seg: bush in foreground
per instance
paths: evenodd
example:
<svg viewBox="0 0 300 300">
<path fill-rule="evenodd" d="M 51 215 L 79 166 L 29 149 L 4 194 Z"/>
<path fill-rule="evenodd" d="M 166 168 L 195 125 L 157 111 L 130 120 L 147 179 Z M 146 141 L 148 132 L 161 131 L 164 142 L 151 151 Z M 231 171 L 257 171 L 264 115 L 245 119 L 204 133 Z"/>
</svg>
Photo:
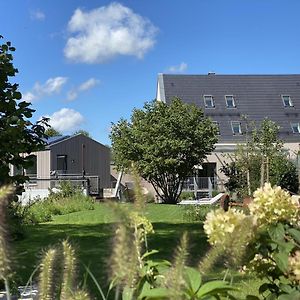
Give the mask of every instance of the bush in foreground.
<svg viewBox="0 0 300 300">
<path fill-rule="evenodd" d="M 199 264 L 197 268 L 188 267 L 188 235 L 184 233 L 179 244 L 175 250 L 172 262 L 152 258 L 158 251 L 148 249 L 147 235 L 154 233 L 152 225 L 144 214 L 145 203 L 140 191 L 136 193 L 136 197 L 133 207 L 124 206 L 112 203 L 114 214 L 118 218 L 114 232 L 114 239 L 108 273 L 110 282 L 107 293 L 104 293 L 92 273 L 86 267 L 86 272 L 93 280 L 99 291 L 99 299 L 105 300 L 113 298 L 117 300 L 200 300 L 236 299 L 257 300 L 262 299 L 252 295 L 241 297 L 237 288 L 223 280 L 215 280 L 203 282 L 202 276 L 208 273 L 211 266 L 223 256 L 226 268 L 233 264 L 237 266 L 242 266 L 246 263 L 245 271 L 253 271 L 261 277 L 264 284 L 260 287 L 259 292 L 264 299 L 295 300 L 300 299 L 300 253 L 299 204 L 278 187 L 273 188 L 268 184 L 262 189 L 257 190 L 254 195 L 254 200 L 250 207 L 250 215 L 246 215 L 233 209 L 226 212 L 218 210 L 209 213 L 204 227 L 213 246 L 206 256 Z M 75 252 L 70 242 L 64 241 L 45 252 L 38 269 L 39 273 L 39 299 L 92 299 L 84 287 L 79 282 Z M 7 294 L 9 294 L 9 281 L 12 274 L 10 264 L 11 259 L 6 237 L 6 224 L 1 219 L 0 234 L 1 249 L 0 254 L 0 270 L 5 270 L 0 274 L 5 283 Z M 6 194 L 0 189 L 0 200 L 2 212 L 5 212 L 5 204 Z M 221 227 L 224 234 L 220 235 Z"/>
</svg>

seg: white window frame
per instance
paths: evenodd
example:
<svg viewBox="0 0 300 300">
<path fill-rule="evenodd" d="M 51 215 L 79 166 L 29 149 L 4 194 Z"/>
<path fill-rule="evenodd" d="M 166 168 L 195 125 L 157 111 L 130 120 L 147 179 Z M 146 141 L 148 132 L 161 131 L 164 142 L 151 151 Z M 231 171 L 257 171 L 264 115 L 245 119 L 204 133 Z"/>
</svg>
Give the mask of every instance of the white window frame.
<svg viewBox="0 0 300 300">
<path fill-rule="evenodd" d="M 292 132 L 295 134 L 299 134 L 300 132 L 300 126 L 299 122 L 292 122 L 290 123 L 292 130 Z M 296 125 L 297 127 L 297 131 L 294 131 L 295 126 L 292 125 Z"/>
<path fill-rule="evenodd" d="M 203 95 L 203 99 L 205 108 L 214 108 L 215 107 L 214 102 L 213 96 L 211 95 Z M 210 97 L 211 102 L 212 106 L 207 106 L 206 102 L 206 98 L 209 97 Z"/>
<path fill-rule="evenodd" d="M 281 97 L 284 107 L 293 107 L 294 106 L 292 100 L 291 101 L 291 96 L 289 95 L 284 94 L 282 95 L 281 96 Z M 289 105 L 286 105 L 285 100 L 284 102 L 284 97 L 288 97 L 289 101 Z"/>
<path fill-rule="evenodd" d="M 241 122 L 237 121 L 231 121 L 232 134 L 233 133 L 235 135 L 241 135 L 242 133 Z M 239 125 L 239 132 L 237 133 L 235 133 L 234 129 L 234 125 L 237 124 Z"/>
<path fill-rule="evenodd" d="M 212 123 L 216 126 L 218 131 L 217 132 L 217 136 L 220 136 L 220 129 L 219 122 L 215 121 L 212 121 Z"/>
<path fill-rule="evenodd" d="M 227 109 L 228 108 L 236 108 L 235 99 L 233 95 L 225 95 L 225 100 Z M 232 99 L 233 106 L 229 106 L 227 101 L 227 97 L 231 97 Z"/>
</svg>

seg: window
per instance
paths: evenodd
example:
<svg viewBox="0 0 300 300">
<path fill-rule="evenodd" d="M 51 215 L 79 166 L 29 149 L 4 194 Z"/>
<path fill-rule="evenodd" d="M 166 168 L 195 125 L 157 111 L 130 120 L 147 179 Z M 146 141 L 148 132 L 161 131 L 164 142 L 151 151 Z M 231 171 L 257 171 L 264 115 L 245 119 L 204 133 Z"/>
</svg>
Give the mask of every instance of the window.
<svg viewBox="0 0 300 300">
<path fill-rule="evenodd" d="M 293 105 L 292 100 L 291 102 L 291 97 L 288 95 L 283 95 L 281 97 L 285 108 L 286 107 L 292 107 Z"/>
<path fill-rule="evenodd" d="M 236 107 L 234 99 L 235 98 L 231 95 L 227 95 L 225 96 L 226 104 L 227 108 L 234 108 Z"/>
<path fill-rule="evenodd" d="M 57 171 L 62 174 L 66 174 L 67 168 L 67 155 L 57 155 Z"/>
<path fill-rule="evenodd" d="M 214 104 L 213 97 L 210 95 L 205 95 L 203 96 L 204 100 L 204 103 L 206 108 L 214 108 Z"/>
<path fill-rule="evenodd" d="M 241 125 L 241 123 L 237 121 L 232 121 L 231 123 L 232 131 L 234 135 L 238 135 L 242 134 Z"/>
<path fill-rule="evenodd" d="M 34 155 L 31 160 L 32 165 L 25 169 L 26 176 L 33 177 L 37 177 L 37 157 L 38 156 Z"/>
<path fill-rule="evenodd" d="M 220 135 L 220 130 L 219 123 L 217 121 L 213 121 L 213 125 L 217 128 L 217 135 Z"/>
<path fill-rule="evenodd" d="M 293 133 L 300 133 L 300 128 L 299 123 L 291 123 L 291 126 Z"/>
</svg>

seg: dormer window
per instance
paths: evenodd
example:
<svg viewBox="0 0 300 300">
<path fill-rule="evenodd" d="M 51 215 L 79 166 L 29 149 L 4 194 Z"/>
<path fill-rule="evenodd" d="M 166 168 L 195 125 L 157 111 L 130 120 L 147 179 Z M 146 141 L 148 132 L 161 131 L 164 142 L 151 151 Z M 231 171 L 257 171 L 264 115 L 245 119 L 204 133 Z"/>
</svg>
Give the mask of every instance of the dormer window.
<svg viewBox="0 0 300 300">
<path fill-rule="evenodd" d="M 300 128 L 299 123 L 291 123 L 292 132 L 295 133 L 300 133 Z"/>
<path fill-rule="evenodd" d="M 232 121 L 231 123 L 232 131 L 234 135 L 241 135 L 242 133 L 241 127 L 241 123 L 237 121 Z"/>
<path fill-rule="evenodd" d="M 205 108 L 214 108 L 214 104 L 213 97 L 210 95 L 205 95 L 203 96 Z"/>
<path fill-rule="evenodd" d="M 234 108 L 236 107 L 234 97 L 231 95 L 225 95 L 226 104 L 227 108 Z"/>
<path fill-rule="evenodd" d="M 213 121 L 213 125 L 216 127 L 217 131 L 217 135 L 220 135 L 220 127 L 218 122 L 217 121 Z"/>
<path fill-rule="evenodd" d="M 283 95 L 281 97 L 285 108 L 286 107 L 293 107 L 293 104 L 290 96 L 288 95 Z"/>
</svg>

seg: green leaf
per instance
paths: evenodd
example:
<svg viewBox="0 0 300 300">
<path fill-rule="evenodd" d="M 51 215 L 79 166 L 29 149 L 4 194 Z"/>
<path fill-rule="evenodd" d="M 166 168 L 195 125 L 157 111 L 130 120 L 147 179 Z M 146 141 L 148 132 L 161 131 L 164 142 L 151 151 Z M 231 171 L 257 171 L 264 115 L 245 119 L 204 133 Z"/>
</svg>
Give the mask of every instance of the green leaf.
<svg viewBox="0 0 300 300">
<path fill-rule="evenodd" d="M 147 257 L 157 253 L 159 253 L 159 251 L 154 249 L 155 250 L 148 251 L 143 254 L 141 258 L 143 260 Z"/>
<path fill-rule="evenodd" d="M 228 291 L 233 290 L 237 290 L 237 289 L 231 286 L 229 286 L 227 282 L 221 281 L 210 281 L 201 286 L 201 287 L 197 293 L 198 298 L 199 297 L 202 297 L 208 295 L 215 295 L 219 293 L 225 293 Z"/>
<path fill-rule="evenodd" d="M 195 269 L 190 267 L 186 267 L 184 271 L 184 277 L 188 287 L 195 295 L 199 289 L 200 288 L 202 279 L 201 278 L 201 274 Z"/>
<path fill-rule="evenodd" d="M 288 253 L 282 252 L 274 254 L 274 258 L 276 263 L 278 267 L 282 272 L 286 272 L 288 268 Z"/>
<path fill-rule="evenodd" d="M 297 243 L 300 243 L 300 230 L 298 230 L 294 228 L 290 228 L 287 230 L 290 235 L 295 239 Z"/>
<path fill-rule="evenodd" d="M 280 290 L 288 294 L 292 293 L 294 290 L 293 286 L 292 288 L 291 285 L 287 284 L 284 284 L 280 283 L 279 286 Z"/>
<path fill-rule="evenodd" d="M 259 294 L 261 294 L 268 290 L 270 286 L 268 283 L 266 283 L 262 284 L 259 288 Z"/>
<path fill-rule="evenodd" d="M 278 223 L 278 224 L 270 226 L 270 228 L 268 230 L 269 235 L 273 241 L 283 241 L 285 236 L 285 232 L 284 227 L 282 223 Z"/>
<path fill-rule="evenodd" d="M 164 288 L 152 288 L 154 289 L 143 291 L 141 294 L 138 298 L 139 299 L 144 299 L 144 298 L 148 300 L 163 299 L 167 299 L 170 295 L 170 293 L 168 289 Z"/>
<path fill-rule="evenodd" d="M 252 295 L 247 295 L 246 298 L 246 300 L 260 300 L 260 298 L 256 296 Z"/>
<path fill-rule="evenodd" d="M 283 294 L 278 297 L 278 300 L 299 300 L 300 298 L 300 292 L 298 291 L 294 291 L 294 292 L 287 294 Z"/>
<path fill-rule="evenodd" d="M 274 293 L 270 294 L 264 299 L 269 300 L 277 300 L 278 299 L 276 294 Z"/>
<path fill-rule="evenodd" d="M 122 300 L 131 300 L 133 299 L 134 289 L 126 286 L 123 290 L 122 296 Z"/>
</svg>

